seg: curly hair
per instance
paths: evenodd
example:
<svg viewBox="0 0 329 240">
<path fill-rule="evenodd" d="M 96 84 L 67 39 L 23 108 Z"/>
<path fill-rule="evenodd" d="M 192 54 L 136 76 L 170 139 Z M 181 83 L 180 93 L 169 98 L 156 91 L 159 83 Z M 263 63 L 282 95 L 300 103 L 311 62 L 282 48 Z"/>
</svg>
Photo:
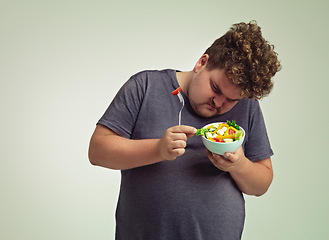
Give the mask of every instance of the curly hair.
<svg viewBox="0 0 329 240">
<path fill-rule="evenodd" d="M 242 90 L 242 96 L 253 99 L 261 99 L 269 94 L 273 87 L 273 83 L 271 79 L 281 68 L 281 64 L 277 57 L 278 54 L 274 51 L 274 46 L 270 44 L 262 37 L 261 28 L 258 26 L 256 21 L 250 21 L 252 22 L 234 24 L 226 34 L 216 40 L 205 52 L 209 57 L 207 64 L 207 69 L 212 70 L 216 68 L 225 69 L 227 77 L 238 87 Z"/>
</svg>

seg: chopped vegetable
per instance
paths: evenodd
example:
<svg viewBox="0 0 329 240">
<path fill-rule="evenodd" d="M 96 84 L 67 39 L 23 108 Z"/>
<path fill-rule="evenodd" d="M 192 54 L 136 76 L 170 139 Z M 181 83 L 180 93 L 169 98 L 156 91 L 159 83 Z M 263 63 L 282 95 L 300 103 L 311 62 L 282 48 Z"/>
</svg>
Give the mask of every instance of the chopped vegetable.
<svg viewBox="0 0 329 240">
<path fill-rule="evenodd" d="M 196 136 L 200 136 L 199 135 L 206 137 L 204 138 L 207 138 L 206 133 L 209 132 L 209 129 L 203 128 L 199 129 L 197 129 Z"/>
<path fill-rule="evenodd" d="M 227 122 L 228 125 L 233 127 L 237 129 L 238 130 L 240 130 L 239 124 L 238 126 L 234 120 L 233 119 L 231 123 L 228 119 Z"/>
<path fill-rule="evenodd" d="M 237 141 L 242 139 L 243 137 L 243 130 L 240 129 L 240 126 L 235 123 L 235 121 L 230 122 L 230 121 L 225 122 L 227 123 L 219 123 L 211 125 L 210 125 L 206 128 L 197 129 L 196 136 L 200 135 L 208 139 L 209 140 L 217 142 L 223 142 L 227 143 Z"/>
<path fill-rule="evenodd" d="M 178 87 L 178 88 L 173 91 L 172 90 L 172 95 L 176 95 L 181 91 L 181 87 Z"/>
<path fill-rule="evenodd" d="M 237 141 L 242 139 L 243 137 L 243 131 L 242 130 L 238 130 L 235 134 L 235 140 Z"/>
</svg>

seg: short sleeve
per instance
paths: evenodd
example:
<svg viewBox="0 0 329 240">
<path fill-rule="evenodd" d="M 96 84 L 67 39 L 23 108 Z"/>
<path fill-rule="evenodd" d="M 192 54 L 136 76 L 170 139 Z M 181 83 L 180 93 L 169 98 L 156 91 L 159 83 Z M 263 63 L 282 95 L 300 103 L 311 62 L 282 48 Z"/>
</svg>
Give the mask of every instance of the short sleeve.
<svg viewBox="0 0 329 240">
<path fill-rule="evenodd" d="M 123 137 L 130 138 L 134 128 L 136 120 L 138 116 L 140 107 L 142 103 L 143 99 L 144 93 L 142 82 L 133 76 L 122 86 L 103 115 L 97 124 L 102 124 Z"/>
<path fill-rule="evenodd" d="M 250 117 L 248 129 L 248 136 L 247 140 L 245 144 L 245 153 L 246 157 L 252 161 L 256 161 L 263 160 L 272 156 L 273 155 L 273 151 L 271 147 L 267 132 L 265 123 L 263 115 L 258 101 L 255 101 L 255 105 L 251 114 Z"/>
</svg>

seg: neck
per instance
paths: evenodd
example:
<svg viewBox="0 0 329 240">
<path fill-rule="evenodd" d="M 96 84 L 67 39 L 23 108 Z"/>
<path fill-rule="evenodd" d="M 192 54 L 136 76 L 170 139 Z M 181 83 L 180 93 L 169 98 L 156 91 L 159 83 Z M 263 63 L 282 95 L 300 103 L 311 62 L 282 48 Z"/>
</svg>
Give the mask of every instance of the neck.
<svg viewBox="0 0 329 240">
<path fill-rule="evenodd" d="M 177 80 L 179 84 L 182 89 L 183 92 L 187 95 L 188 95 L 187 90 L 187 86 L 188 86 L 190 81 L 193 77 L 195 73 L 193 71 L 190 71 L 186 72 L 176 72 L 176 74 Z"/>
</svg>

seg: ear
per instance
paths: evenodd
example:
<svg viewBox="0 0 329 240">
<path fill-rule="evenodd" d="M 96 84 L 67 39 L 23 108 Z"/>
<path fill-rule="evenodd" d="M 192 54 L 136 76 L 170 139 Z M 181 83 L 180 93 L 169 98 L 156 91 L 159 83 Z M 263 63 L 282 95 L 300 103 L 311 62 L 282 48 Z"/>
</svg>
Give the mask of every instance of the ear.
<svg viewBox="0 0 329 240">
<path fill-rule="evenodd" d="M 193 69 L 193 72 L 197 73 L 198 72 L 203 68 L 206 67 L 209 57 L 209 55 L 207 54 L 203 54 L 200 58 L 195 65 Z"/>
</svg>

